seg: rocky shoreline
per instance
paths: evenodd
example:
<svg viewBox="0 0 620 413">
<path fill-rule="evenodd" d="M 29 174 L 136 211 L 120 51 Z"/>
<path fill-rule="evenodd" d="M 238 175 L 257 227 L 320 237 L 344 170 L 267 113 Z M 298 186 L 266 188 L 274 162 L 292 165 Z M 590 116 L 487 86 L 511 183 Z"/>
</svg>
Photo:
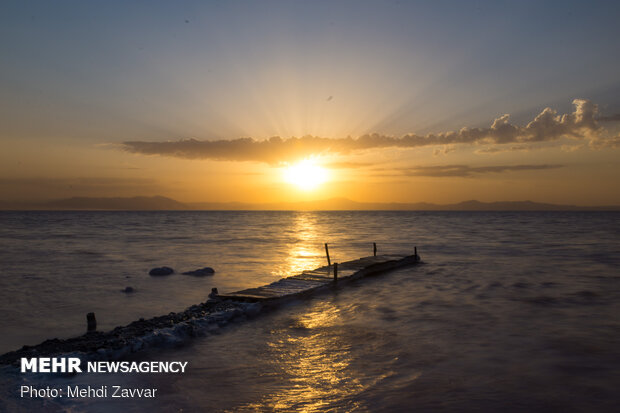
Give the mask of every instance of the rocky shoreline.
<svg viewBox="0 0 620 413">
<path fill-rule="evenodd" d="M 285 278 L 265 286 L 219 295 L 215 287 L 206 302 L 192 306 L 181 312 L 135 321 L 125 326 L 119 326 L 108 332 L 87 331 L 84 335 L 68 339 L 51 339 L 34 346 L 23 346 L 21 349 L 0 355 L 0 364 L 15 364 L 23 357 L 42 357 L 63 354 L 79 353 L 83 357 L 94 359 L 118 359 L 148 347 L 175 344 L 196 336 L 203 335 L 218 329 L 233 319 L 258 313 L 263 306 L 290 298 L 304 296 L 344 282 L 414 264 L 419 263 L 420 259 L 414 246 L 414 255 L 375 255 L 320 268 Z M 96 329 L 95 315 L 90 312 L 87 316 L 89 330 Z M 200 270 L 212 274 L 213 270 L 208 267 Z"/>
<path fill-rule="evenodd" d="M 170 342 L 182 341 L 184 337 L 191 337 L 202 335 L 211 330 L 219 328 L 234 318 L 259 311 L 260 305 L 229 301 L 208 300 L 207 302 L 191 306 L 184 311 L 135 321 L 125 326 L 120 326 L 106 332 L 92 331 L 77 337 L 66 339 L 50 339 L 33 346 L 24 346 L 20 349 L 0 355 L 0 365 L 17 364 L 22 357 L 41 357 L 72 353 L 84 353 L 90 358 L 114 358 L 138 351 L 149 345 Z"/>
</svg>

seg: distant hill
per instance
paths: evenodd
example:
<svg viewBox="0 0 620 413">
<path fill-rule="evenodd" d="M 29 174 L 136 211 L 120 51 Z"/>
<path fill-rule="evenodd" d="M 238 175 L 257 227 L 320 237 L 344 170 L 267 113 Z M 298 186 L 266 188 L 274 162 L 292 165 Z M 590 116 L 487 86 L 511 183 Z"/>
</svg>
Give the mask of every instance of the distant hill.
<svg viewBox="0 0 620 413">
<path fill-rule="evenodd" d="M 358 202 L 343 198 L 338 198 L 316 201 L 277 203 L 241 203 L 237 202 L 211 203 L 182 203 L 170 198 L 159 196 L 138 196 L 136 197 L 121 197 L 103 198 L 77 197 L 38 203 L 28 203 L 0 202 L 0 210 L 386 210 L 405 211 L 409 210 L 432 211 L 604 211 L 620 211 L 620 206 L 593 206 L 589 207 L 540 203 L 529 201 L 483 202 L 473 200 L 452 204 L 412 203 L 370 203 Z"/>
<path fill-rule="evenodd" d="M 488 203 L 473 200 L 452 204 L 412 203 L 370 203 L 358 202 L 343 198 L 336 198 L 327 200 L 300 202 L 251 204 L 253 203 L 196 203 L 188 204 L 190 209 L 205 210 L 400 210 L 405 211 L 410 210 L 433 211 L 571 211 L 604 210 L 620 211 L 620 206 L 597 206 L 589 207 L 540 203 L 529 201 L 494 202 Z"/>
<path fill-rule="evenodd" d="M 27 209 L 28 210 L 187 210 L 188 206 L 175 200 L 161 196 L 138 196 L 134 197 L 109 197 L 105 198 L 85 197 L 75 197 L 45 202 L 33 203 L 10 203 L 8 202 L 0 203 L 0 209 L 8 210 L 12 209 L 19 210 Z"/>
<path fill-rule="evenodd" d="M 126 198 L 121 197 L 107 198 L 99 198 L 77 197 L 49 202 L 46 205 L 54 209 L 100 210 L 183 210 L 188 209 L 187 205 L 167 197 L 159 196 L 145 197 L 147 196 L 139 196 Z"/>
</svg>

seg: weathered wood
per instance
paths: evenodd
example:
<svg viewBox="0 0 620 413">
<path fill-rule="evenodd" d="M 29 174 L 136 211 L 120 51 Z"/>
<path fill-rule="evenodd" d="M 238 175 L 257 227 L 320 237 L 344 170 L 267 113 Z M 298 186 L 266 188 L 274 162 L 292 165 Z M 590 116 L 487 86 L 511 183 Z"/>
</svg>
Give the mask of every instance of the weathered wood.
<svg viewBox="0 0 620 413">
<path fill-rule="evenodd" d="M 87 332 L 92 332 L 96 331 L 97 321 L 96 323 L 95 313 L 93 312 L 89 312 L 91 313 L 87 313 L 86 317 L 87 321 Z"/>
<path fill-rule="evenodd" d="M 373 242 L 373 256 L 376 256 L 377 254 L 377 247 L 376 242 Z"/>
<path fill-rule="evenodd" d="M 400 267 L 417 263 L 420 259 L 415 255 L 406 256 L 402 255 L 381 255 L 365 257 L 355 260 L 318 268 L 313 270 L 304 271 L 300 274 L 281 279 L 268 285 L 224 294 L 210 295 L 211 298 L 251 302 L 276 300 L 282 298 L 308 294 L 318 289 L 327 287 L 339 281 L 355 279 Z"/>
<path fill-rule="evenodd" d="M 331 264 L 329 252 L 328 245 L 329 244 L 325 243 L 325 248 L 326 254 L 328 265 L 329 267 Z"/>
<path fill-rule="evenodd" d="M 333 267 L 325 266 L 286 278 L 284 278 L 265 286 L 219 295 L 217 288 L 213 288 L 206 302 L 194 305 L 179 313 L 171 313 L 146 320 L 141 319 L 124 326 L 120 326 L 109 332 L 97 332 L 95 313 L 87 313 L 88 332 L 81 336 L 65 340 L 48 340 L 35 346 L 25 346 L 20 350 L 0 355 L 0 364 L 17 364 L 22 357 L 37 357 L 79 352 L 109 357 L 111 353 L 99 353 L 102 349 L 121 353 L 135 344 L 137 349 L 142 348 L 144 337 L 162 328 L 175 328 L 183 326 L 184 330 L 193 332 L 186 337 L 193 336 L 194 328 L 200 329 L 207 317 L 213 316 L 217 317 L 224 311 L 245 311 L 244 302 L 259 302 L 276 303 L 281 299 L 310 295 L 319 290 L 344 285 L 348 281 L 406 266 L 416 264 L 420 260 L 419 256 L 387 255 L 365 257 L 355 260 L 337 264 L 337 285 L 333 280 Z"/>
</svg>

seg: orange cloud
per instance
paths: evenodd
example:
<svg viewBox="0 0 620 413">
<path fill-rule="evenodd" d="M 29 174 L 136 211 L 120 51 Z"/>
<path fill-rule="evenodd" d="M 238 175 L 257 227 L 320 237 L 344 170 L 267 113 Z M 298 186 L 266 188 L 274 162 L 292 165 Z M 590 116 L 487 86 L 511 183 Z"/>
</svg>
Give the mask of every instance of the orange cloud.
<svg viewBox="0 0 620 413">
<path fill-rule="evenodd" d="M 301 159 L 309 156 L 329 153 L 336 154 L 344 154 L 378 148 L 415 148 L 433 146 L 451 148 L 455 145 L 465 145 L 484 144 L 499 147 L 506 144 L 533 144 L 558 140 L 564 137 L 576 139 L 597 139 L 597 146 L 604 146 L 605 142 L 601 135 L 602 128 L 598 123 L 598 106 L 586 99 L 575 99 L 572 104 L 576 107 L 572 113 L 558 115 L 556 111 L 550 108 L 546 108 L 525 126 L 512 125 L 509 121 L 509 115 L 505 114 L 495 119 L 489 128 L 463 128 L 458 131 L 424 135 L 408 134 L 401 137 L 395 137 L 378 134 L 368 134 L 355 138 L 338 139 L 312 136 L 294 137 L 286 139 L 277 136 L 264 140 L 256 140 L 252 138 L 244 138 L 229 140 L 208 140 L 186 139 L 165 142 L 129 141 L 122 143 L 121 147 L 126 151 L 139 154 L 167 156 L 190 159 L 205 159 L 231 161 L 255 161 L 273 164 Z M 492 148 L 485 152 L 494 152 Z"/>
</svg>

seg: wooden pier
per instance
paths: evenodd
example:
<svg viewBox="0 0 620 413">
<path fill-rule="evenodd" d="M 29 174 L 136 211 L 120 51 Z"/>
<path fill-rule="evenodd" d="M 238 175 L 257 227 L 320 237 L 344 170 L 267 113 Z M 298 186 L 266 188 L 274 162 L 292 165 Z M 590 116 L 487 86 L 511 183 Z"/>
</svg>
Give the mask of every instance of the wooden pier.
<svg viewBox="0 0 620 413">
<path fill-rule="evenodd" d="M 230 293 L 214 295 L 212 298 L 248 302 L 262 302 L 309 294 L 319 289 L 343 282 L 418 263 L 420 258 L 415 250 L 414 255 L 377 255 L 365 257 L 356 260 L 339 263 L 334 263 L 329 265 L 288 277 L 265 286 L 247 289 Z"/>
<path fill-rule="evenodd" d="M 35 346 L 23 346 L 21 349 L 0 355 L 0 364 L 18 364 L 22 357 L 37 357 L 80 352 L 103 358 L 111 358 L 137 351 L 145 346 L 144 337 L 162 329 L 175 329 L 188 337 L 194 337 L 204 325 L 204 320 L 212 315 L 217 315 L 221 321 L 221 314 L 228 313 L 232 317 L 238 313 L 242 314 L 247 306 L 244 302 L 262 302 L 267 304 L 282 299 L 310 294 L 320 289 L 328 288 L 348 281 L 419 263 L 420 258 L 415 247 L 413 255 L 376 255 L 376 244 L 373 243 L 373 256 L 364 257 L 353 261 L 338 263 L 330 261 L 328 248 L 326 243 L 326 254 L 329 265 L 288 277 L 265 286 L 219 295 L 215 287 L 207 301 L 190 307 L 179 313 L 171 313 L 146 320 L 141 319 L 107 332 L 96 331 L 96 319 L 94 313 L 87 313 L 87 332 L 80 336 L 64 340 L 56 339 L 47 340 Z M 151 338 L 148 345 L 155 345 L 158 341 Z M 156 335 L 162 339 L 168 335 Z"/>
</svg>

